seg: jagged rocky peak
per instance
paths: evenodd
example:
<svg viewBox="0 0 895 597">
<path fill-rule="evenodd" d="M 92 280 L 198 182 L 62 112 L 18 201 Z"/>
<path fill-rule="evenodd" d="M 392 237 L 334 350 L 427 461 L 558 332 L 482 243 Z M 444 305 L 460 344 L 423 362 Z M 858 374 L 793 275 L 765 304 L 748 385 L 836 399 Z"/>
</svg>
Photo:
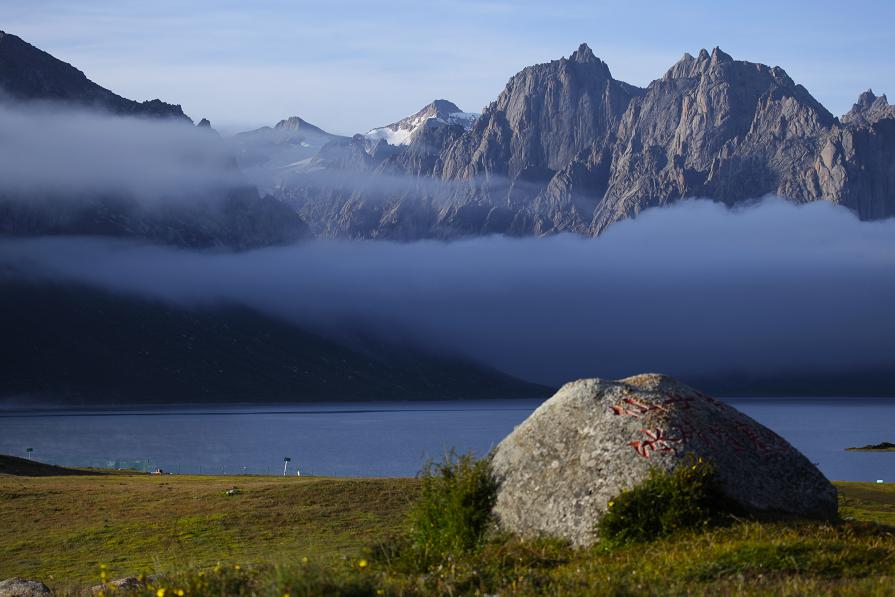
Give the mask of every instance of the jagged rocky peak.
<svg viewBox="0 0 895 597">
<path fill-rule="evenodd" d="M 696 57 L 686 52 L 683 57 L 667 71 L 663 78 L 668 79 L 689 78 L 701 76 L 721 66 L 737 62 L 732 57 L 717 46 L 710 52 L 702 48 Z M 750 63 L 740 62 L 743 64 L 752 64 Z"/>
<path fill-rule="evenodd" d="M 731 202 L 775 193 L 787 196 L 810 196 L 813 180 L 808 172 L 812 169 L 815 139 L 827 133 L 837 120 L 805 89 L 796 83 L 780 68 L 735 59 L 718 48 L 710 52 L 704 49 L 695 57 L 687 54 L 660 79 L 651 83 L 643 96 L 634 99 L 619 128 L 619 145 L 616 149 L 609 183 L 595 219 L 597 230 L 628 215 L 675 198 L 691 196 L 722 198 Z M 649 159 L 629 158 L 644 153 Z"/>
<path fill-rule="evenodd" d="M 858 101 L 854 104 L 854 108 L 860 110 L 869 108 L 874 105 L 879 98 L 875 94 L 872 89 L 869 89 L 860 94 Z M 884 95 L 882 99 L 887 103 L 888 103 Z"/>
<path fill-rule="evenodd" d="M 895 105 L 890 105 L 885 94 L 878 96 L 869 88 L 868 90 L 860 94 L 858 100 L 847 114 L 842 117 L 842 122 L 846 124 L 872 124 L 884 118 L 895 118 Z"/>
<path fill-rule="evenodd" d="M 558 60 L 533 65 L 525 68 L 511 78 L 505 91 L 525 84 L 535 78 L 552 75 L 565 74 L 572 72 L 597 80 L 609 80 L 613 78 L 608 65 L 594 54 L 588 44 L 583 43 L 567 58 L 563 57 Z M 501 103 L 499 98 L 497 103 Z"/>
<path fill-rule="evenodd" d="M 691 98 L 701 103 L 724 104 L 723 108 L 745 121 L 757 110 L 762 109 L 760 102 L 779 102 L 789 97 L 784 111 L 804 109 L 811 113 L 810 119 L 816 121 L 814 125 L 807 123 L 810 128 L 833 126 L 836 118 L 802 86 L 794 82 L 782 68 L 748 61 L 736 60 L 716 46 L 711 52 L 702 49 L 696 57 L 686 54 L 666 72 L 663 78 L 652 83 L 648 88 L 661 95 L 674 94 L 702 89 L 700 95 Z M 794 115 L 789 113 L 788 118 Z"/>
<path fill-rule="evenodd" d="M 643 94 L 643 89 L 613 79 L 608 66 L 593 53 L 586 43 L 582 45 L 568 57 L 527 67 L 511 77 L 498 99 L 488 106 L 470 133 L 454 143 L 442 157 L 440 175 L 446 178 L 508 177 L 513 179 L 522 175 L 527 180 L 546 181 L 580 153 L 608 143 L 632 98 Z"/>
<path fill-rule="evenodd" d="M 358 140 L 344 140 L 326 147 L 316 165 L 433 177 L 440 183 L 412 190 L 413 196 L 432 194 L 433 203 L 405 201 L 411 194 L 402 192 L 386 198 L 372 191 L 350 194 L 291 192 L 290 199 L 321 233 L 354 238 L 446 238 L 480 233 L 541 234 L 564 231 L 598 234 L 613 222 L 634 216 L 646 208 L 688 197 L 710 197 L 732 205 L 772 193 L 798 201 L 829 200 L 843 203 L 866 219 L 895 216 L 893 164 L 895 121 L 843 126 L 803 87 L 794 82 L 781 67 L 736 60 L 719 48 L 686 54 L 659 79 L 642 89 L 612 78 L 608 67 L 584 43 L 565 57 L 526 67 L 514 75 L 468 130 L 439 124 L 428 116 L 458 108 L 448 102 L 435 102 L 408 119 L 427 117 L 407 145 L 392 146 L 382 140 L 401 130 L 401 122 L 379 129 L 382 138 Z M 873 106 L 894 110 L 871 93 L 860 100 L 859 110 L 864 118 Z M 440 185 L 441 181 L 463 181 L 459 184 Z M 382 220 L 369 214 L 390 214 Z"/>
<path fill-rule="evenodd" d="M 573 62 L 584 63 L 600 63 L 605 64 L 597 57 L 595 55 L 587 43 L 581 43 L 576 51 L 571 54 L 569 60 Z"/>
<path fill-rule="evenodd" d="M 612 78 L 611 72 L 608 65 L 594 54 L 592 50 L 586 43 L 582 43 L 576 51 L 571 54 L 568 60 L 571 63 L 593 65 L 593 73 L 597 75 L 601 78 L 608 79 Z"/>
<path fill-rule="evenodd" d="M 513 111 L 512 107 L 523 96 L 543 96 L 556 95 L 557 86 L 564 91 L 594 90 L 610 81 L 617 83 L 632 91 L 638 88 L 614 80 L 608 65 L 596 56 L 586 43 L 582 43 L 569 57 L 526 67 L 510 78 L 505 88 L 496 101 L 485 110 Z"/>
<path fill-rule="evenodd" d="M 379 140 L 384 140 L 391 145 L 409 145 L 420 128 L 426 126 L 435 126 L 452 125 L 461 126 L 466 130 L 471 129 L 479 114 L 465 112 L 452 102 L 444 99 L 437 99 L 415 113 L 394 123 L 385 126 L 372 129 L 364 135 L 369 142 L 369 146 L 375 146 Z"/>
</svg>

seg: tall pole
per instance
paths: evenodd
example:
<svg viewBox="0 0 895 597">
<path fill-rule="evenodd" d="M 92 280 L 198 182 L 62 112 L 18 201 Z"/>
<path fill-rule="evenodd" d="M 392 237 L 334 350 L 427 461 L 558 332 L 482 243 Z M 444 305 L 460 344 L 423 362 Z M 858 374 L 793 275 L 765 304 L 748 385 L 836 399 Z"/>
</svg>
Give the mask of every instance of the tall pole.
<svg viewBox="0 0 895 597">
<path fill-rule="evenodd" d="M 288 464 L 291 460 L 291 458 L 289 457 L 284 457 L 284 462 L 283 477 L 287 476 L 287 470 Z"/>
</svg>

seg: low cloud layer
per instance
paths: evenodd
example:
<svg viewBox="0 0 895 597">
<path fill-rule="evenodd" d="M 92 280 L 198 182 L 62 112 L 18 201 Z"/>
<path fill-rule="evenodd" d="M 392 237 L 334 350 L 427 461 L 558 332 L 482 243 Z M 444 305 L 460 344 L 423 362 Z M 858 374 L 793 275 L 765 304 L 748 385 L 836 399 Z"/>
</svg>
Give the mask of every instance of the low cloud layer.
<svg viewBox="0 0 895 597">
<path fill-rule="evenodd" d="M 239 253 L 195 252 L 95 239 L 37 239 L 0 241 L 0 269 L 34 277 L 81 282 L 99 287 L 192 305 L 241 303 L 330 334 L 360 328 L 470 356 L 524 378 L 552 384 L 583 376 L 617 377 L 644 371 L 660 371 L 682 376 L 818 371 L 825 373 L 891 364 L 895 347 L 895 221 L 859 222 L 848 210 L 823 202 L 800 206 L 774 199 L 735 211 L 707 201 L 691 201 L 642 213 L 637 219 L 616 224 L 597 240 L 568 235 L 537 239 L 488 238 L 448 243 L 333 242 L 325 241 Z"/>
<path fill-rule="evenodd" d="M 206 129 L 198 129 L 184 121 L 113 116 L 51 104 L 18 105 L 0 103 L 0 193 L 28 198 L 36 194 L 51 194 L 70 199 L 86 194 L 124 192 L 141 199 L 173 195 L 181 197 L 212 187 L 224 187 L 239 183 L 241 179 L 224 145 L 216 134 Z"/>
</svg>

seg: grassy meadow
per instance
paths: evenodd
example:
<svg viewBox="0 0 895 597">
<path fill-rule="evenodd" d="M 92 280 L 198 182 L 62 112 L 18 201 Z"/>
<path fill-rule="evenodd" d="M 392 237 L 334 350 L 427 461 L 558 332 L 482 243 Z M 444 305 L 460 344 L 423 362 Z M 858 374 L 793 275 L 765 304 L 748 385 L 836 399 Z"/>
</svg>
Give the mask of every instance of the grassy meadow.
<svg viewBox="0 0 895 597">
<path fill-rule="evenodd" d="M 93 474 L 25 476 L 0 472 L 0 579 L 15 576 L 42 580 L 58 594 L 84 594 L 101 579 L 146 574 L 151 580 L 139 593 L 154 597 L 189 595 L 314 595 L 607 594 L 805 594 L 895 595 L 895 484 L 839 483 L 841 522 L 762 522 L 738 520 L 706 530 L 686 531 L 649 542 L 624 546 L 575 549 L 555 540 L 522 541 L 491 531 L 476 549 L 425 562 L 402 554 L 398 546 L 407 531 L 408 513 L 422 490 L 418 479 L 351 479 L 244 476 L 153 476 L 138 474 Z"/>
</svg>

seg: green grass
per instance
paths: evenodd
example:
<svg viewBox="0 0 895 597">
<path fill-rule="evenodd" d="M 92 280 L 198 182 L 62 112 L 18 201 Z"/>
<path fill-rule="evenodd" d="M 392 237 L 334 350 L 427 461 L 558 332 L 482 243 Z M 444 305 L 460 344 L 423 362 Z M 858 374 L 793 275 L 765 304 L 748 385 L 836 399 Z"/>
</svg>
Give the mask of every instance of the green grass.
<svg viewBox="0 0 895 597">
<path fill-rule="evenodd" d="M 692 457 L 671 471 L 652 469 L 647 478 L 636 487 L 623 491 L 608 504 L 608 509 L 599 522 L 598 529 L 600 540 L 605 545 L 623 545 L 651 540 L 687 529 L 708 528 L 712 523 L 727 519 L 729 514 L 740 511 L 725 499 L 720 489 L 714 467 L 700 458 Z"/>
<path fill-rule="evenodd" d="M 844 482 L 835 483 L 839 491 L 840 499 L 839 513 L 841 517 L 847 520 L 869 521 L 888 526 L 895 527 L 895 484 L 891 483 L 881 484 Z"/>
<path fill-rule="evenodd" d="M 400 595 L 500 593 L 504 595 L 551 594 L 566 595 L 695 594 L 895 595 L 895 484 L 839 483 L 842 522 L 739 522 L 706 530 L 682 530 L 657 540 L 615 547 L 574 548 L 555 540 L 522 541 L 491 532 L 481 546 L 417 569 L 407 569 L 406 562 L 392 561 L 389 538 L 405 534 L 408 513 L 421 488 L 416 479 L 330 479 L 324 478 L 155 476 L 128 475 L 33 477 L 0 475 L 0 578 L 16 575 L 42 580 L 62 595 L 99 583 L 100 563 L 106 564 L 110 579 L 143 572 L 163 575 L 144 595 L 154 596 L 161 586 L 169 597 L 177 588 L 194 595 L 255 595 L 276 597 L 306 595 Z M 242 490 L 230 498 L 223 493 L 234 485 Z"/>
<path fill-rule="evenodd" d="M 247 565 L 294 561 L 304 556 L 325 559 L 356 553 L 397 530 L 411 501 L 416 497 L 418 482 L 412 479 L 346 479 L 242 476 L 232 477 L 132 475 L 33 477 L 0 475 L 0 578 L 20 576 L 39 579 L 56 586 L 96 581 L 100 562 L 108 565 L 111 578 L 140 573 L 163 573 L 214 565 L 218 560 L 238 562 Z M 226 496 L 225 491 L 235 486 L 241 490 L 237 496 Z"/>
<path fill-rule="evenodd" d="M 440 463 L 430 462 L 423 471 L 419 497 L 410 509 L 408 520 L 407 544 L 403 546 L 404 555 L 410 555 L 413 566 L 421 566 L 476 549 L 480 546 L 492 522 L 492 511 L 496 498 L 497 486 L 487 460 L 475 460 L 472 455 L 458 456 L 452 452 Z"/>
</svg>

